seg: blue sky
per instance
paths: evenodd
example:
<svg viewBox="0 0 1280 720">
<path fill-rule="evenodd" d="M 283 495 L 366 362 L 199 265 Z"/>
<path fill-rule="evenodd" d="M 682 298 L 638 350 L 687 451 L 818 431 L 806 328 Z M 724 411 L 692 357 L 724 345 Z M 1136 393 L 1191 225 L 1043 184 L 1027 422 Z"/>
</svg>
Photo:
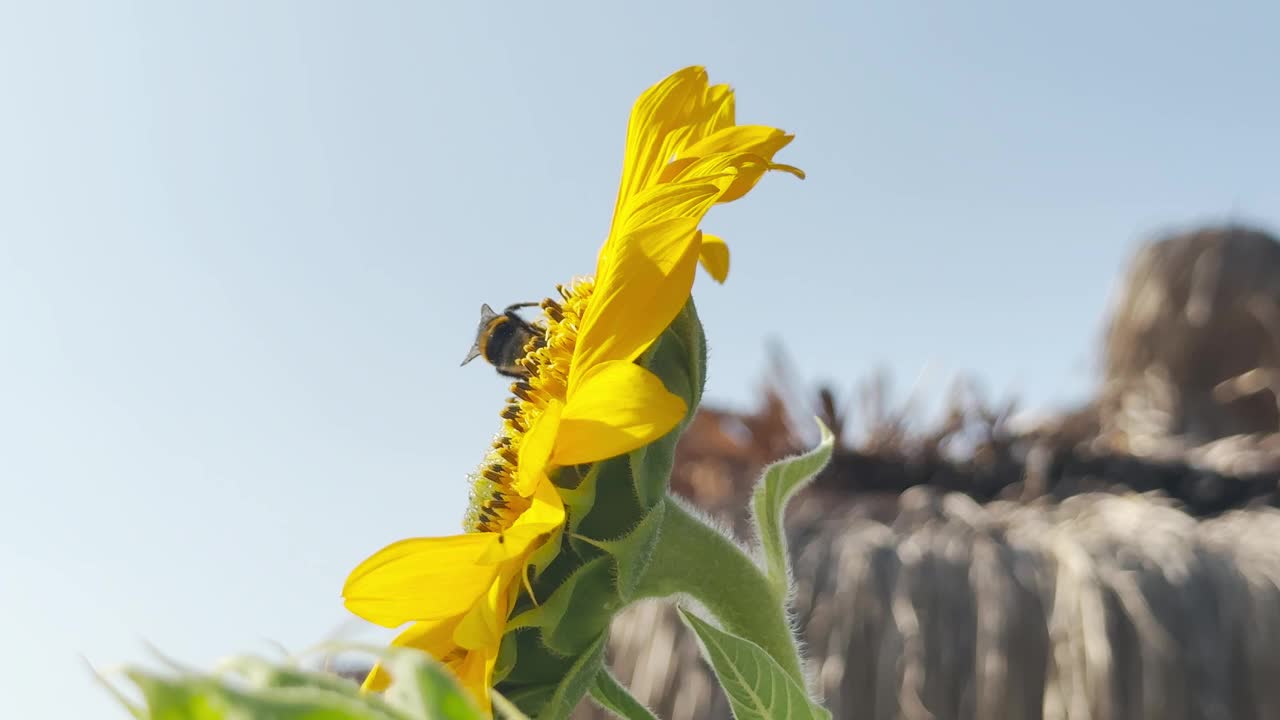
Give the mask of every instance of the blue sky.
<svg viewBox="0 0 1280 720">
<path fill-rule="evenodd" d="M 731 282 L 720 288 L 701 278 L 695 290 L 712 348 L 711 399 L 748 405 L 766 366 L 765 341 L 779 339 L 809 383 L 828 378 L 845 388 L 883 366 L 905 387 L 924 375 L 939 393 L 954 372 L 973 372 L 995 393 L 1016 392 L 1035 408 L 1082 398 L 1092 385 L 1101 318 L 1117 275 L 1141 238 L 1204 220 L 1280 224 L 1277 10 L 1262 3 L 851 3 L 576 3 L 560 4 L 249 2 L 53 2 L 0 4 L 0 569 L 0 675 L 10 713 L 26 717 L 112 716 L 111 704 L 80 664 L 145 659 L 144 641 L 197 666 L 234 651 L 269 652 L 269 640 L 299 649 L 346 626 L 338 592 L 348 569 L 382 544 L 405 536 L 454 532 L 464 511 L 467 476 L 496 428 L 505 384 L 479 363 L 460 369 L 481 305 L 545 297 L 555 283 L 589 271 L 614 203 L 627 112 L 637 93 L 672 70 L 695 62 L 738 89 L 739 121 L 784 126 L 798 137 L 779 159 L 808 170 L 807 181 L 772 175 L 747 200 L 715 210 L 705 227 L 728 238 L 734 254 Z"/>
</svg>

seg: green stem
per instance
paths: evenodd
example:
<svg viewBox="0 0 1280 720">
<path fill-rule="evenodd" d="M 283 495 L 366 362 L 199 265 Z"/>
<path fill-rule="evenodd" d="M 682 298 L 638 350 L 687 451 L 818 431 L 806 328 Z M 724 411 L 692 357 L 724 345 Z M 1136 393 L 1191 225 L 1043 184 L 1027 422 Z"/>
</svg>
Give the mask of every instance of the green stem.
<svg viewBox="0 0 1280 720">
<path fill-rule="evenodd" d="M 637 597 L 666 597 L 681 592 L 695 598 L 711 611 L 727 631 L 756 643 L 775 659 L 779 664 L 801 687 L 806 687 L 801 660 L 787 616 L 784 600 L 775 594 L 765 573 L 731 540 L 693 515 L 668 496 L 656 546 L 637 588 Z"/>
</svg>

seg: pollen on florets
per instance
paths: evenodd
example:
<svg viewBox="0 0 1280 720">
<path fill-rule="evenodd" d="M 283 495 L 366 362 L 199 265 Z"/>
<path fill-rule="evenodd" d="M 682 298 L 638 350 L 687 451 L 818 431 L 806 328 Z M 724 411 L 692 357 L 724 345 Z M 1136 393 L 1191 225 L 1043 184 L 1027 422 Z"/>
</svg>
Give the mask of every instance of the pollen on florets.
<svg viewBox="0 0 1280 720">
<path fill-rule="evenodd" d="M 528 372 L 528 376 L 511 383 L 508 401 L 500 413 L 503 423 L 483 462 L 469 477 L 471 484 L 470 506 L 464 521 L 466 532 L 503 532 L 531 505 L 529 499 L 520 496 L 514 489 L 520 446 L 525 436 L 552 399 L 564 401 L 567 389 L 569 371 L 583 314 L 594 286 L 593 280 L 585 279 L 557 287 L 560 300 L 546 299 L 541 302 L 542 316 L 531 324 L 540 332 L 528 341 L 517 364 Z"/>
</svg>

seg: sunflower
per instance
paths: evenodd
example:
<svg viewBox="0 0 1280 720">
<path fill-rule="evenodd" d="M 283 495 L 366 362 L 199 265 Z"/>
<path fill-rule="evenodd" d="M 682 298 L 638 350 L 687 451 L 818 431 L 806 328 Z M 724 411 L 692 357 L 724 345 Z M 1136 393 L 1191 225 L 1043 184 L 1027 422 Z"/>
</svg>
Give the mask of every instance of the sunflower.
<svg viewBox="0 0 1280 720">
<path fill-rule="evenodd" d="M 722 239 L 701 233 L 699 223 L 712 205 L 743 197 L 769 169 L 803 175 L 798 169 L 773 163 L 773 157 L 792 137 L 775 128 L 735 125 L 733 93 L 726 85 L 709 86 L 704 69 L 692 66 L 675 73 L 640 95 L 630 117 L 621 184 L 610 231 L 599 253 L 594 277 L 558 286 L 558 298 L 543 300 L 536 333 L 518 363 L 528 374 L 512 385 L 500 432 L 472 480 L 471 504 L 461 535 L 403 540 L 376 553 L 352 572 L 342 592 L 348 610 L 386 628 L 410 624 L 391 644 L 421 648 L 449 666 L 487 712 L 497 659 L 508 616 L 522 588 L 558 551 L 567 513 L 554 481 L 558 468 L 604 461 L 647 445 L 674 429 L 689 410 L 684 400 L 667 390 L 660 378 L 636 362 L 687 304 L 699 261 L 719 283 L 728 275 L 729 253 Z M 377 667 L 364 684 L 380 690 L 390 679 Z"/>
</svg>

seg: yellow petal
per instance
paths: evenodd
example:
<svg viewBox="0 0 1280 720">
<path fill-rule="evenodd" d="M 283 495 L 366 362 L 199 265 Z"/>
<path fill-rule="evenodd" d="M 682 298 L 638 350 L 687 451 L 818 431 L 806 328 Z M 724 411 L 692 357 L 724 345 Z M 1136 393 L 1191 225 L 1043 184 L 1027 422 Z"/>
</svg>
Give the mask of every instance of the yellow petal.
<svg viewBox="0 0 1280 720">
<path fill-rule="evenodd" d="M 457 676 L 462 687 L 471 693 L 484 717 L 488 718 L 492 717 L 490 693 L 493 685 L 493 676 L 498 654 L 494 652 L 483 652 L 475 651 L 469 652 L 458 662 L 451 664 L 451 668 Z"/>
<path fill-rule="evenodd" d="M 682 146 L 700 107 L 706 107 L 707 77 L 704 67 L 693 66 L 679 70 L 642 93 L 635 103 L 629 120 L 620 188 L 615 208 L 615 219 L 626 200 L 642 189 L 653 185 L 663 168 Z"/>
<path fill-rule="evenodd" d="M 461 619 L 452 637 L 457 646 L 470 650 L 481 650 L 497 655 L 514 596 L 510 590 L 522 580 L 524 561 L 505 563 L 497 580 L 490 589 L 485 598 Z"/>
<path fill-rule="evenodd" d="M 461 618 L 455 617 L 440 621 L 415 623 L 391 641 L 391 646 L 415 648 L 423 651 L 438 659 L 448 656 L 455 650 L 456 646 L 453 636 Z M 379 691 L 385 690 L 392 678 L 379 662 L 366 678 L 362 686 L 364 690 Z"/>
<path fill-rule="evenodd" d="M 735 101 L 732 89 L 726 83 L 708 88 L 706 95 L 706 120 L 703 126 L 696 131 L 691 140 L 696 142 L 724 128 L 733 126 L 735 122 Z M 686 153 L 688 149 L 682 149 L 680 154 Z"/>
<path fill-rule="evenodd" d="M 507 534 L 516 536 L 516 542 L 521 542 L 520 534 L 525 533 L 539 533 L 535 539 L 541 541 L 530 545 L 530 551 L 526 557 L 527 564 L 533 567 L 535 576 L 541 573 L 558 554 L 561 542 L 561 532 L 565 525 L 567 516 L 564 504 L 557 488 L 549 480 L 540 485 L 532 499 L 531 507 L 517 519 Z M 527 584 L 527 573 L 524 580 Z"/>
<path fill-rule="evenodd" d="M 469 610 L 492 584 L 497 572 L 497 567 L 478 563 L 486 551 L 500 540 L 497 533 L 469 533 L 450 537 L 408 539 L 390 545 L 376 553 L 352 571 L 343 589 L 344 603 L 351 612 L 371 622 L 387 627 L 396 627 L 406 622 L 439 619 L 459 615 Z"/>
<path fill-rule="evenodd" d="M 597 271 L 596 284 L 580 329 L 571 364 L 568 393 L 572 394 L 583 373 L 595 365 L 612 360 L 630 361 L 638 357 L 669 324 L 684 306 L 690 295 L 700 244 L 696 218 L 674 218 L 643 227 L 618 239 L 607 259 Z"/>
<path fill-rule="evenodd" d="M 750 155 L 760 159 L 766 165 L 772 162 L 774 155 L 793 140 L 794 136 L 778 129 L 765 126 L 734 126 L 724 128 L 691 144 L 676 158 L 663 169 L 659 181 L 668 182 L 677 177 L 687 177 L 685 170 L 700 159 L 715 155 Z"/>
<path fill-rule="evenodd" d="M 491 712 L 489 696 L 498 651 L 468 651 L 458 646 L 453 638 L 459 624 L 458 619 L 443 623 L 416 623 L 394 639 L 390 645 L 421 650 L 440 660 L 448 658 L 446 664 L 456 676 L 462 687 L 468 691 L 486 716 Z M 369 691 L 384 691 L 393 679 L 380 663 L 375 666 L 362 685 L 362 689 Z"/>
<path fill-rule="evenodd" d="M 586 375 L 568 401 L 562 414 L 560 428 L 552 461 L 558 465 L 571 465 L 598 461 L 624 454 L 660 438 L 676 426 L 684 416 L 687 408 L 681 398 L 667 391 L 658 377 L 649 371 L 629 361 L 612 361 L 596 367 Z"/>
<path fill-rule="evenodd" d="M 508 611 L 506 604 L 507 590 L 513 573 L 509 570 L 501 574 L 508 580 L 500 579 L 494 583 L 485 597 L 463 616 L 454 633 L 453 640 L 460 647 L 470 650 L 476 650 L 497 653 L 506 622 Z M 518 563 L 511 564 L 518 570 Z"/>
<path fill-rule="evenodd" d="M 724 128 L 686 147 L 682 156 L 698 157 L 723 152 L 744 152 L 760 156 L 771 162 L 774 155 L 793 140 L 794 136 L 776 128 L 756 125 L 744 125 Z"/>
<path fill-rule="evenodd" d="M 513 486 L 517 493 L 523 497 L 530 497 L 538 485 L 545 477 L 555 440 L 563 404 L 557 400 L 552 400 L 530 428 L 520 445 L 518 459 L 518 472 Z"/>
<path fill-rule="evenodd" d="M 681 217 L 701 219 L 729 186 L 734 178 L 727 174 L 716 178 L 699 178 L 684 182 L 662 184 L 640 192 L 626 203 L 617 222 L 619 238 L 643 226 L 666 219 Z"/>
<path fill-rule="evenodd" d="M 699 258 L 700 262 L 706 271 L 719 283 L 723 284 L 728 276 L 730 261 L 729 249 L 723 239 L 717 236 L 710 235 L 703 233 Z"/>
<path fill-rule="evenodd" d="M 537 486 L 531 500 L 531 505 L 514 522 L 508 532 L 509 533 L 527 528 L 541 533 L 563 525 L 565 518 L 564 504 L 558 492 L 553 484 L 549 482 L 543 482 Z"/>
<path fill-rule="evenodd" d="M 701 157 L 684 167 L 676 177 L 674 181 L 695 182 L 702 177 L 722 178 L 727 175 L 732 179 L 726 184 L 721 182 L 726 188 L 717 199 L 718 203 L 731 202 L 743 196 L 753 188 L 766 171 L 775 167 L 761 156 L 749 153 L 724 152 Z"/>
<path fill-rule="evenodd" d="M 502 535 L 502 542 L 493 545 L 481 560 L 486 563 L 501 564 L 501 573 L 514 572 L 510 568 L 511 562 L 522 566 L 531 553 L 564 525 L 565 513 L 563 502 L 553 484 L 545 480 L 537 484 L 530 507 L 520 514 L 510 527 Z"/>
</svg>

